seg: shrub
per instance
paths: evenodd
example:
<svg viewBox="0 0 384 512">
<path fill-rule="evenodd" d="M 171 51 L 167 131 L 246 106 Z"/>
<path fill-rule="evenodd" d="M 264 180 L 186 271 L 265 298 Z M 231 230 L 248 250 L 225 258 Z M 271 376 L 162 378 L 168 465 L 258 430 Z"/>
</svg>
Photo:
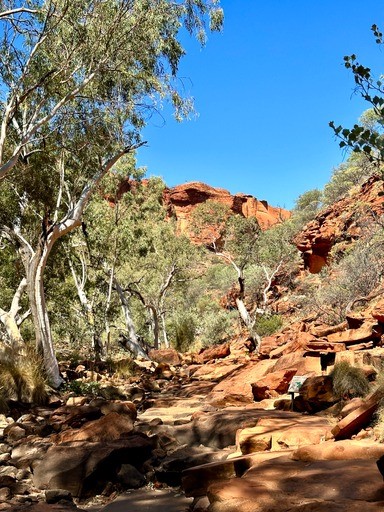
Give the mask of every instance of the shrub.
<svg viewBox="0 0 384 512">
<path fill-rule="evenodd" d="M 78 396 L 85 396 L 96 397 L 100 395 L 100 384 L 97 382 L 89 382 L 78 380 L 74 380 L 69 383 L 66 388 L 68 392 L 69 391 L 74 393 Z"/>
<path fill-rule="evenodd" d="M 256 323 L 255 329 L 259 336 L 266 336 L 271 335 L 280 329 L 281 329 L 283 323 L 281 317 L 278 315 L 265 315 L 260 318 Z"/>
<path fill-rule="evenodd" d="M 335 365 L 333 370 L 330 375 L 332 377 L 333 387 L 333 393 L 339 398 L 349 399 L 354 397 L 365 396 L 370 389 L 369 382 L 362 369 L 352 366 L 346 361 L 341 361 Z"/>
</svg>

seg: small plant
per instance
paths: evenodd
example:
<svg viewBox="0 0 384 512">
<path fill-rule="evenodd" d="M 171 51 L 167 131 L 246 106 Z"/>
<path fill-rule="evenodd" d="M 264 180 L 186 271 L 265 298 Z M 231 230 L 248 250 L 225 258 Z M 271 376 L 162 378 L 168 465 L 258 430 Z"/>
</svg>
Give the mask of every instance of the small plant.
<svg viewBox="0 0 384 512">
<path fill-rule="evenodd" d="M 368 380 L 362 369 L 353 366 L 346 361 L 341 361 L 335 365 L 333 370 L 330 375 L 332 377 L 333 387 L 333 392 L 339 399 L 350 399 L 354 397 L 361 397 L 367 394 L 370 388 Z"/>
<path fill-rule="evenodd" d="M 69 391 L 74 393 L 78 396 L 89 396 L 94 398 L 100 395 L 100 384 L 97 382 L 87 382 L 80 380 L 74 380 L 69 383 L 66 388 Z"/>
<path fill-rule="evenodd" d="M 255 329 L 259 336 L 267 336 L 271 335 L 280 329 L 281 329 L 283 321 L 279 315 L 264 315 L 257 321 Z"/>
</svg>

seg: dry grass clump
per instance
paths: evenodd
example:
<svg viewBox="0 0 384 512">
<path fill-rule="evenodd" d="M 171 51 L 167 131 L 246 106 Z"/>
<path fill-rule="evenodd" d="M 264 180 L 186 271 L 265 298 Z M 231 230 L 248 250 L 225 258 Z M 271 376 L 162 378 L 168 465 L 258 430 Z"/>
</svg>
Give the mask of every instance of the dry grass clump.
<svg viewBox="0 0 384 512">
<path fill-rule="evenodd" d="M 114 375 L 121 379 L 125 379 L 134 376 L 137 371 L 137 366 L 132 358 L 124 358 L 113 363 L 113 369 Z"/>
<path fill-rule="evenodd" d="M 0 412 L 6 412 L 7 408 L 7 403 L 11 400 L 25 403 L 44 404 L 48 396 L 42 361 L 33 348 L 26 346 L 23 354 L 18 353 L 7 347 L 0 354 Z"/>
<path fill-rule="evenodd" d="M 370 388 L 369 382 L 363 370 L 360 368 L 355 367 L 346 361 L 341 361 L 335 365 L 333 370 L 330 375 L 332 377 L 333 387 L 333 393 L 341 399 L 349 399 L 355 397 L 363 397 L 369 392 Z"/>
</svg>

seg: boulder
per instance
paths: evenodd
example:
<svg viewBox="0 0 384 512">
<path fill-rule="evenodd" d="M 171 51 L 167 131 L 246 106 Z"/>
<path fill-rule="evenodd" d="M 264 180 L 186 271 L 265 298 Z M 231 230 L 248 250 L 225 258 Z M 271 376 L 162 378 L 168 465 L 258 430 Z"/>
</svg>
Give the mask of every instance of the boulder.
<svg viewBox="0 0 384 512">
<path fill-rule="evenodd" d="M 210 403 L 219 407 L 230 405 L 249 403 L 254 402 L 254 398 L 251 384 L 260 380 L 271 371 L 276 362 L 271 360 L 266 360 L 255 362 L 240 366 L 231 374 L 216 385 L 206 399 Z"/>
<path fill-rule="evenodd" d="M 269 373 L 264 377 L 256 382 L 251 384 L 253 396 L 255 401 L 259 401 L 267 398 L 276 397 L 280 394 L 285 394 L 288 390 L 289 385 L 292 378 L 296 373 L 296 369 L 289 369 L 287 370 L 282 370 L 270 373 Z"/>
<path fill-rule="evenodd" d="M 45 455 L 50 446 L 52 446 L 52 442 L 50 440 L 37 437 L 30 437 L 23 442 L 19 443 L 12 449 L 11 456 L 12 464 L 18 468 L 25 468 L 32 467 L 40 461 Z"/>
<path fill-rule="evenodd" d="M 150 359 L 158 363 L 165 363 L 169 365 L 176 366 L 181 366 L 181 358 L 178 352 L 174 349 L 167 349 L 155 350 L 153 349 L 149 351 L 148 355 Z"/>
<path fill-rule="evenodd" d="M 231 352 L 229 343 L 223 343 L 225 344 L 214 345 L 206 349 L 202 349 L 199 353 L 202 359 L 202 362 L 205 363 L 209 361 L 217 359 L 221 359 L 227 357 Z"/>
<path fill-rule="evenodd" d="M 323 376 L 308 377 L 301 387 L 299 396 L 294 398 L 294 409 L 303 412 L 315 413 L 323 410 L 331 406 L 337 402 L 338 398 L 333 394 L 332 383 L 332 377 L 323 375 Z"/>
<path fill-rule="evenodd" d="M 65 426 L 68 427 L 78 428 L 88 421 L 96 419 L 101 416 L 101 412 L 99 408 L 87 405 L 80 406 L 78 405 L 65 405 L 55 410 L 50 417 L 49 422 L 57 432 Z"/>
<path fill-rule="evenodd" d="M 117 474 L 118 481 L 127 489 L 136 489 L 141 487 L 145 485 L 146 479 L 144 475 L 140 472 L 133 465 L 129 464 L 122 464 L 120 469 Z"/>
<path fill-rule="evenodd" d="M 363 404 L 346 416 L 332 429 L 332 433 L 336 439 L 345 439 L 350 437 L 366 426 L 370 421 L 379 404 L 382 399 L 382 391 L 378 389 L 366 397 Z"/>
<path fill-rule="evenodd" d="M 116 412 L 112 412 L 98 419 L 89 422 L 79 429 L 67 430 L 57 435 L 56 440 L 57 444 L 80 441 L 84 441 L 96 443 L 101 442 L 106 442 L 116 440 L 128 434 L 133 430 L 135 413 L 129 414 L 119 414 Z"/>
<path fill-rule="evenodd" d="M 94 495 L 100 493 L 107 482 L 117 478 L 117 474 L 123 464 L 130 464 L 139 469 L 144 461 L 150 458 L 155 440 L 151 439 L 144 435 L 138 434 L 133 434 L 125 438 L 116 441 L 92 443 L 79 441 L 50 447 L 45 457 L 36 467 L 33 474 L 33 483 L 37 489 L 63 489 L 69 491 L 75 497 Z"/>
</svg>

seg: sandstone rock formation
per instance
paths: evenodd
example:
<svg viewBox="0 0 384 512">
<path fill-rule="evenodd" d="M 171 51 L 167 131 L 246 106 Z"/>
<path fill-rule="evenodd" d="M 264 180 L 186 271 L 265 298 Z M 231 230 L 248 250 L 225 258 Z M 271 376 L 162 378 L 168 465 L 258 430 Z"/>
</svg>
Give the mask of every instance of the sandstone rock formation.
<svg viewBox="0 0 384 512">
<path fill-rule="evenodd" d="M 366 219 L 367 215 L 380 216 L 384 213 L 384 207 L 383 182 L 379 176 L 371 176 L 359 189 L 320 212 L 313 221 L 309 222 L 302 232 L 297 236 L 295 242 L 298 249 L 303 253 L 304 265 L 311 273 L 318 273 L 328 262 L 330 250 L 336 245 L 343 249 L 353 240 L 360 237 L 363 227 L 360 221 Z"/>
<path fill-rule="evenodd" d="M 270 206 L 265 200 L 261 201 L 250 195 L 239 193 L 232 196 L 226 189 L 215 188 L 200 182 L 192 182 L 165 189 L 163 196 L 165 205 L 167 205 L 169 212 L 176 217 L 180 233 L 189 233 L 189 220 L 191 213 L 196 206 L 209 200 L 212 200 L 226 206 L 235 213 L 241 215 L 246 218 L 255 217 L 258 221 L 261 229 L 266 229 L 283 220 L 289 218 L 290 214 L 287 210 L 280 208 Z"/>
</svg>

